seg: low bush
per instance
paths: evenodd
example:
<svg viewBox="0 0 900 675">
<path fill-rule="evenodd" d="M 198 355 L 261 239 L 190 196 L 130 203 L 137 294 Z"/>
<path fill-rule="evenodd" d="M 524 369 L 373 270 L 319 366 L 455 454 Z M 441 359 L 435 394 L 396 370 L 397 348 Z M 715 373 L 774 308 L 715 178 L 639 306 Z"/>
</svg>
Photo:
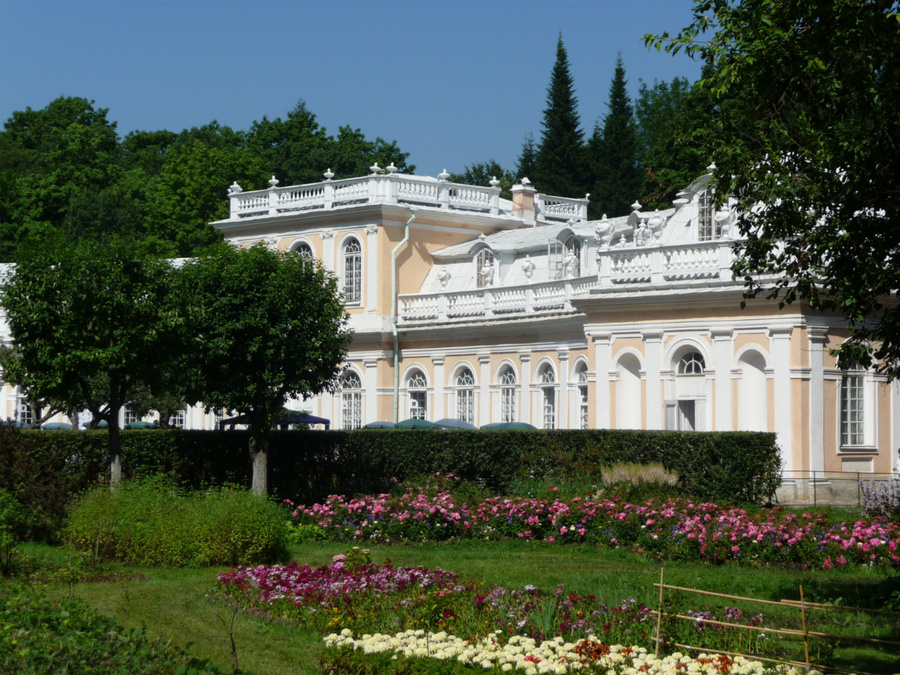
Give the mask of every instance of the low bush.
<svg viewBox="0 0 900 675">
<path fill-rule="evenodd" d="M 160 478 L 126 481 L 114 490 L 102 487 L 89 492 L 74 509 L 63 532 L 63 539 L 80 551 L 89 551 L 97 560 L 115 560 L 129 565 L 148 566 L 194 566 L 251 564 L 276 561 L 285 557 L 288 538 L 288 526 L 282 510 L 272 502 L 261 499 L 244 489 L 229 487 L 182 493 L 170 483 Z"/>
<path fill-rule="evenodd" d="M 0 488 L 0 575 L 9 576 L 13 569 L 13 564 L 16 553 L 16 546 L 27 533 L 29 520 L 27 512 L 14 495 L 7 490 Z"/>
<path fill-rule="evenodd" d="M 151 639 L 140 630 L 128 630 L 119 625 L 115 620 L 98 614 L 83 603 L 73 598 L 55 603 L 42 598 L 26 586 L 13 584 L 0 584 L 0 667 L 0 673 L 77 673 L 81 675 L 105 675 L 109 673 L 195 675 L 230 672 L 191 656 L 188 652 L 157 639 Z"/>
</svg>

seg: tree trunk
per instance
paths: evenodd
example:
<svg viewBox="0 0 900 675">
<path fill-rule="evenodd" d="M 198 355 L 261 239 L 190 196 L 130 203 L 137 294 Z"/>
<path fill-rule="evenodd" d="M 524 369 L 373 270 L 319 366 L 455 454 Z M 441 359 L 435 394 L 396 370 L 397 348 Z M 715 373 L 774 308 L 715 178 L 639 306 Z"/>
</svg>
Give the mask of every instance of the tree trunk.
<svg viewBox="0 0 900 675">
<path fill-rule="evenodd" d="M 268 438 L 266 434 L 262 434 L 258 431 L 258 427 L 254 423 L 249 443 L 250 455 L 253 463 L 252 484 L 252 490 L 256 495 L 264 497 L 267 495 L 268 444 Z"/>
</svg>

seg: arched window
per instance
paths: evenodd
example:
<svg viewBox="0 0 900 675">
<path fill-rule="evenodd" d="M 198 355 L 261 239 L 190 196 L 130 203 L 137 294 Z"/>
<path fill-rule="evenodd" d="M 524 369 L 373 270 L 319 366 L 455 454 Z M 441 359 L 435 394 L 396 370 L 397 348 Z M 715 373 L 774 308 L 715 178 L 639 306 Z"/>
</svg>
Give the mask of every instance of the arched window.
<svg viewBox="0 0 900 675">
<path fill-rule="evenodd" d="M 703 356 L 698 351 L 689 351 L 682 356 L 678 365 L 678 375 L 702 375 L 704 371 L 705 367 Z"/>
<path fill-rule="evenodd" d="M 588 383 L 587 366 L 583 361 L 578 367 L 576 372 L 577 386 L 579 405 L 579 427 L 582 429 L 589 429 L 589 423 Z"/>
<path fill-rule="evenodd" d="M 342 375 L 340 383 L 341 388 L 342 414 L 342 428 L 347 429 L 359 429 L 362 425 L 362 384 L 359 376 L 355 371 L 349 370 Z"/>
<path fill-rule="evenodd" d="M 501 372 L 499 377 L 501 401 L 500 410 L 500 422 L 507 423 L 517 421 L 516 401 L 517 387 L 516 376 L 514 371 L 511 366 L 506 366 Z"/>
<path fill-rule="evenodd" d="M 551 366 L 547 364 L 542 369 L 540 373 L 542 407 L 543 429 L 555 429 L 557 412 L 555 375 Z"/>
<path fill-rule="evenodd" d="M 492 251 L 485 248 L 478 253 L 475 258 L 475 267 L 477 287 L 479 288 L 492 286 L 494 279 L 494 256 Z"/>
<path fill-rule="evenodd" d="M 474 387 L 475 383 L 472 371 L 468 368 L 463 368 L 458 371 L 456 379 L 456 399 L 457 407 L 456 417 L 461 420 L 474 424 L 475 420 L 474 405 L 474 400 L 475 392 Z"/>
<path fill-rule="evenodd" d="M 427 381 L 424 374 L 421 370 L 416 369 L 411 371 L 407 378 L 407 390 L 409 397 L 409 417 L 417 419 L 427 419 Z"/>
<path fill-rule="evenodd" d="M 343 295 L 345 303 L 359 303 L 362 299 L 362 252 L 361 245 L 358 239 L 354 238 L 349 238 L 343 246 L 343 266 L 344 270 L 343 287 Z"/>
<path fill-rule="evenodd" d="M 711 241 L 715 235 L 714 227 L 715 223 L 714 216 L 714 194 L 712 189 L 707 189 L 700 193 L 699 197 L 698 218 L 698 241 Z"/>
<path fill-rule="evenodd" d="M 301 255 L 306 256 L 311 258 L 314 257 L 314 254 L 310 244 L 304 241 L 301 241 L 293 247 L 293 251 Z"/>
</svg>

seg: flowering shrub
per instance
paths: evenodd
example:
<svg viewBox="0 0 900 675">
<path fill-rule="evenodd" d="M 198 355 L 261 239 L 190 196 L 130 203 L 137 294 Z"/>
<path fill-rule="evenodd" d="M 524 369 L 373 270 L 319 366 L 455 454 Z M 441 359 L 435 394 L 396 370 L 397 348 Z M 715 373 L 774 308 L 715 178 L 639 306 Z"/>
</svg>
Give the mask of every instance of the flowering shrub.
<svg viewBox="0 0 900 675">
<path fill-rule="evenodd" d="M 339 634 L 330 634 L 325 639 L 326 651 L 322 661 L 326 666 L 339 650 L 357 650 L 366 654 L 391 653 L 397 656 L 449 661 L 454 660 L 478 669 L 503 672 L 520 671 L 528 675 L 543 673 L 602 673 L 606 675 L 635 675 L 639 673 L 691 673 L 699 675 L 726 675 L 730 673 L 757 675 L 776 673 L 783 675 L 799 675 L 808 671 L 789 666 L 766 667 L 763 663 L 740 657 L 700 654 L 695 659 L 679 652 L 659 658 L 645 648 L 629 646 L 606 645 L 592 636 L 574 643 L 558 638 L 539 642 L 531 638 L 515 636 L 504 642 L 498 632 L 477 640 L 465 640 L 443 632 L 434 633 L 423 630 L 410 630 L 391 635 L 376 633 L 354 638 L 352 630 L 345 629 Z"/>
<path fill-rule="evenodd" d="M 437 489 L 433 486 L 413 486 L 394 494 L 367 495 L 350 499 L 332 495 L 325 502 L 308 507 L 290 505 L 295 523 L 315 526 L 334 540 L 351 542 L 438 541 L 456 538 L 541 540 L 553 543 L 587 543 L 607 548 L 624 547 L 662 559 L 705 561 L 718 564 L 732 561 L 750 565 L 786 564 L 812 568 L 827 568 L 852 564 L 895 566 L 899 561 L 900 526 L 882 517 L 851 523 L 832 524 L 824 514 L 809 513 L 798 515 L 778 507 L 751 513 L 744 509 L 682 499 L 653 499 L 638 503 L 623 503 L 608 499 L 581 497 L 563 500 L 550 495 L 546 498 L 509 498 L 493 497 L 470 502 L 456 499 L 448 489 Z"/>
<path fill-rule="evenodd" d="M 860 486 L 862 493 L 862 506 L 866 515 L 870 517 L 884 516 L 895 522 L 900 522 L 900 480 L 885 480 L 883 481 L 861 481 Z"/>
</svg>

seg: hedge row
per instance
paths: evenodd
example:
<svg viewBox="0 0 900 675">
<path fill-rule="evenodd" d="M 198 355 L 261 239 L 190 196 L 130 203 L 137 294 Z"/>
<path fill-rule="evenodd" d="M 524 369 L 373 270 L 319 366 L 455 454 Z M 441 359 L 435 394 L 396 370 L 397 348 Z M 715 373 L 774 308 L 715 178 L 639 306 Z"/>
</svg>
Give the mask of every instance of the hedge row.
<svg viewBox="0 0 900 675">
<path fill-rule="evenodd" d="M 279 431 L 272 433 L 269 463 L 269 483 L 272 494 L 304 504 L 323 500 L 327 495 L 386 491 L 392 478 L 403 479 L 439 472 L 477 481 L 502 494 L 513 481 L 529 477 L 562 481 L 596 476 L 599 483 L 601 467 L 622 462 L 636 463 L 659 462 L 679 476 L 682 493 L 700 499 L 760 502 L 769 499 L 780 481 L 780 456 L 773 434 L 742 432 L 706 433 L 618 430 L 500 431 L 363 430 L 355 431 Z M 0 425 L 0 487 L 10 491 L 37 514 L 37 531 L 55 531 L 72 496 L 107 478 L 108 453 L 106 431 L 24 431 Z M 140 477 L 163 472 L 191 488 L 228 483 L 249 486 L 251 473 L 247 431 L 140 430 L 122 432 L 123 475 Z"/>
</svg>

